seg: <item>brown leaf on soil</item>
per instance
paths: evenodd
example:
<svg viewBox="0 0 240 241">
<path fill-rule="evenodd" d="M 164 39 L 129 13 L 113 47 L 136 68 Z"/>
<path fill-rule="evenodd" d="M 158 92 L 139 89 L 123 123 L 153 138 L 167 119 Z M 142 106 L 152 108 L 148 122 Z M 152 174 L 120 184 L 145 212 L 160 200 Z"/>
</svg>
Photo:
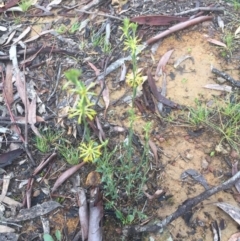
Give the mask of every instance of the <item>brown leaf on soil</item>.
<svg viewBox="0 0 240 241">
<path fill-rule="evenodd" d="M 72 175 L 82 167 L 85 163 L 86 162 L 83 162 L 77 165 L 73 166 L 61 174 L 56 181 L 52 189 L 52 193 L 55 192 L 58 187 L 63 183 Z"/>
<path fill-rule="evenodd" d="M 53 159 L 58 155 L 56 154 L 58 153 L 54 152 L 52 154 L 43 159 L 39 165 L 37 166 L 32 175 L 33 176 L 37 175 L 40 171 L 42 171 L 43 168 Z"/>
<path fill-rule="evenodd" d="M 97 116 L 95 118 L 98 130 L 99 130 L 99 140 L 101 141 L 105 140 L 106 137 L 104 132 L 100 121 L 99 120 Z"/>
<path fill-rule="evenodd" d="M 106 112 L 109 106 L 110 102 L 109 94 L 109 90 L 106 84 L 105 85 L 104 87 L 104 83 L 103 81 L 105 80 L 100 80 L 100 84 L 102 89 L 103 89 L 102 96 L 103 94 L 103 99 L 105 103 L 104 118 L 106 117 Z"/>
<path fill-rule="evenodd" d="M 131 18 L 131 21 L 135 22 L 139 24 L 141 24 L 153 26 L 164 26 L 172 24 L 172 23 L 181 22 L 188 20 L 190 18 L 184 17 L 169 16 L 159 15 L 148 15 L 146 16 L 139 16 Z"/>
<path fill-rule="evenodd" d="M 153 113 L 155 113 L 155 104 L 152 96 L 151 93 L 150 87 L 148 82 L 146 81 L 145 81 L 142 86 L 143 88 L 143 99 L 145 104 L 147 108 L 148 109 Z"/>
<path fill-rule="evenodd" d="M 3 84 L 5 95 L 4 95 L 6 99 L 7 100 L 5 100 L 10 107 L 13 102 L 13 92 L 12 75 L 12 64 L 10 63 L 8 63 L 6 67 L 6 78 L 3 78 L 3 80 L 4 84 Z"/>
<path fill-rule="evenodd" d="M 14 40 L 13 44 L 15 45 L 16 44 L 28 34 L 31 30 L 31 26 L 29 26 L 17 37 L 18 38 Z"/>
<path fill-rule="evenodd" d="M 203 36 L 206 37 L 207 41 L 218 46 L 222 47 L 227 48 L 226 44 L 222 42 L 215 39 L 213 39 L 209 37 L 208 36 L 208 35 Z"/>
<path fill-rule="evenodd" d="M 217 206 L 220 208 L 225 212 L 236 222 L 240 225 L 240 208 L 233 206 L 227 203 L 222 202 L 218 202 L 218 203 L 213 204 Z"/>
<path fill-rule="evenodd" d="M 178 108 L 179 106 L 179 105 L 168 99 L 162 95 L 158 92 L 157 87 L 155 81 L 152 76 L 151 74 L 151 70 L 149 68 L 148 73 L 148 82 L 152 93 L 155 98 L 160 102 L 164 104 L 173 108 Z"/>
<path fill-rule="evenodd" d="M 17 150 L 10 151 L 1 155 L 0 156 L 0 168 L 2 168 L 8 165 L 12 164 L 13 161 L 24 152 L 23 151 L 22 149 L 15 149 Z"/>
<path fill-rule="evenodd" d="M 92 188 L 90 192 L 90 205 L 89 214 L 90 212 L 89 219 L 89 226 L 88 241 L 101 241 L 102 239 L 102 229 L 100 223 L 103 216 L 103 204 L 101 196 L 99 190 L 99 188 Z"/>
<path fill-rule="evenodd" d="M 238 233 L 236 233 L 232 235 L 228 241 L 238 241 L 240 237 L 240 232 Z"/>
<path fill-rule="evenodd" d="M 21 1 L 19 0 L 11 0 L 7 1 L 7 2 L 4 7 L 0 7 L 0 13 L 2 13 L 8 9 L 16 5 Z"/>
<path fill-rule="evenodd" d="M 159 62 L 156 69 L 155 78 L 156 78 L 162 75 L 164 71 L 166 74 L 166 68 L 165 68 L 168 61 L 172 54 L 174 50 L 173 48 L 172 50 L 170 50 L 163 55 L 159 61 Z"/>
<path fill-rule="evenodd" d="M 82 239 L 83 241 L 87 239 L 88 237 L 89 218 L 88 211 L 86 195 L 84 189 L 80 188 L 78 188 L 77 193 L 78 191 L 79 207 L 79 216 L 81 229 Z"/>
<path fill-rule="evenodd" d="M 164 37 L 168 36 L 170 34 L 178 31 L 191 26 L 199 23 L 205 21 L 212 20 L 213 18 L 213 16 L 200 16 L 202 17 L 198 17 L 194 19 L 193 19 L 180 23 L 177 24 L 164 31 L 157 35 L 147 40 L 147 44 L 151 44 Z"/>
<path fill-rule="evenodd" d="M 93 64 L 90 62 L 88 62 L 88 63 L 93 70 L 95 71 L 95 75 L 98 76 L 100 74 L 100 70 Z"/>
</svg>

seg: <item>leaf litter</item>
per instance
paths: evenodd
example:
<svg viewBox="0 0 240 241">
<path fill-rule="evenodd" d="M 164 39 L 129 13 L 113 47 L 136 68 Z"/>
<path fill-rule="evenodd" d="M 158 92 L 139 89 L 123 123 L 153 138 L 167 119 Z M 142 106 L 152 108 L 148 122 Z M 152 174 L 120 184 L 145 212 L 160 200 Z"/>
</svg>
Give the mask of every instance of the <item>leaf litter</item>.
<svg viewBox="0 0 240 241">
<path fill-rule="evenodd" d="M 97 107 L 98 116 L 92 120 L 88 122 L 92 129 L 92 134 L 101 141 L 110 138 L 111 142 L 109 146 L 117 146 L 124 139 L 129 130 L 126 111 L 129 105 L 125 104 L 112 105 L 124 94 L 126 70 L 131 70 L 131 63 L 129 53 L 124 53 L 118 28 L 126 14 L 131 17 L 135 15 L 134 10 L 124 10 L 124 4 L 116 5 L 112 13 L 88 12 L 97 9 L 99 4 L 108 8 L 103 1 L 98 0 L 87 3 L 79 3 L 79 7 L 66 3 L 60 5 L 61 1 L 53 1 L 49 4 L 31 6 L 29 16 L 40 13 L 44 15 L 47 9 L 51 13 L 68 18 L 76 7 L 79 19 L 89 21 L 80 34 L 77 29 L 74 35 L 57 33 L 63 25 L 69 30 L 73 25 L 67 21 L 57 20 L 50 29 L 45 31 L 29 24 L 21 28 L 21 32 L 0 22 L 6 28 L 7 34 L 0 42 L 5 45 L 4 49 L 6 53 L 0 56 L 1 61 L 12 60 L 13 68 L 13 77 L 9 76 L 11 66 L 7 63 L 6 81 L 8 94 L 4 97 L 7 106 L 12 108 L 13 96 L 16 92 L 19 94 L 18 105 L 22 107 L 22 114 L 17 112 L 13 109 L 7 115 L 2 113 L 0 123 L 5 128 L 18 122 L 25 124 L 25 129 L 19 124 L 24 149 L 30 158 L 28 146 L 35 153 L 34 158 L 37 164 L 42 160 L 36 148 L 35 136 L 44 139 L 39 130 L 49 125 L 56 131 L 63 129 L 70 135 L 74 133 L 75 138 L 66 135 L 63 141 L 60 137 L 58 142 L 50 141 L 52 157 L 56 157 L 55 149 L 60 145 L 77 148 L 76 143 L 81 140 L 84 133 L 83 126 L 67 118 L 67 110 L 64 116 L 58 116 L 61 111 L 59 102 L 65 103 L 63 108 L 69 109 L 75 101 L 73 95 L 67 95 L 61 88 L 64 81 L 62 72 L 73 67 L 83 69 L 83 78 L 86 85 L 96 80 L 102 84 L 94 89 L 99 95 L 99 102 L 105 103 L 105 108 Z M 149 170 L 147 188 L 144 192 L 148 199 L 127 201 L 128 207 L 135 207 L 134 202 L 145 203 L 142 207 L 150 218 L 153 211 L 152 206 L 156 204 L 159 208 L 159 216 L 164 222 L 164 216 L 172 215 L 181 202 L 186 212 L 199 203 L 191 204 L 192 198 L 201 193 L 202 187 L 195 184 L 179 186 L 181 173 L 191 170 L 196 174 L 190 175 L 201 183 L 209 191 L 208 183 L 217 187 L 219 179 L 224 172 L 218 166 L 216 158 L 210 155 L 217 141 L 213 137 L 209 138 L 206 133 L 193 139 L 189 138 L 186 130 L 173 128 L 168 129 L 165 122 L 156 111 L 154 103 L 161 104 L 163 108 L 178 109 L 191 105 L 198 94 L 206 93 L 206 100 L 217 93 L 212 90 L 204 90 L 203 86 L 210 86 L 214 75 L 210 73 L 209 68 L 210 64 L 214 63 L 218 69 L 212 69 L 214 74 L 225 77 L 233 87 L 239 87 L 236 75 L 232 72 L 225 73 L 211 54 L 205 56 L 201 51 L 217 52 L 198 40 L 203 35 L 194 32 L 193 28 L 200 28 L 200 32 L 206 33 L 207 28 L 212 43 L 218 46 L 225 46 L 226 44 L 217 40 L 220 32 L 211 32 L 211 21 L 190 28 L 190 26 L 206 20 L 212 20 L 212 15 L 198 17 L 192 20 L 187 20 L 193 12 L 210 10 L 199 7 L 183 13 L 188 17 L 178 17 L 174 16 L 178 11 L 170 2 L 167 7 L 173 9 L 173 16 L 160 16 L 153 12 L 152 15 L 131 18 L 144 25 L 138 27 L 139 34 L 143 37 L 143 44 L 137 53 L 140 66 L 147 69 L 148 79 L 145 83 L 144 101 L 141 94 L 137 101 L 140 117 L 151 120 L 154 124 L 149 143 L 153 155 L 149 160 Z M 62 198 L 63 206 L 73 208 L 74 204 L 71 186 L 71 176 L 78 172 L 83 180 L 94 167 L 80 163 L 71 167 L 59 164 L 60 160 L 60 155 L 52 162 L 51 155 L 47 156 L 35 170 L 31 169 L 34 177 L 44 176 L 40 185 L 51 188 L 52 197 Z M 82 230 L 82 239 L 95 240 L 109 240 L 116 235 L 106 232 L 105 223 L 101 226 L 102 217 L 106 210 L 102 203 L 103 199 L 98 187 L 90 187 L 90 200 L 86 200 L 85 190 L 81 189 L 79 196 L 79 214 L 81 223 L 80 228 L 75 226 L 72 231 Z M 28 202 L 29 211 L 22 215 L 21 211 L 14 219 L 8 218 L 9 222 L 19 222 L 41 216 L 50 212 L 60 206 L 55 202 L 50 203 L 49 198 L 41 193 L 33 197 L 33 191 L 36 185 L 31 176 L 27 175 L 28 180 L 24 205 Z M 107 18 L 112 20 L 104 28 L 109 30 L 101 38 L 105 40 L 105 46 L 99 42 L 94 48 L 84 40 L 84 34 L 93 43 L 98 40 L 94 39 L 92 22 L 100 28 Z M 167 59 L 159 67 L 151 61 L 146 51 L 147 47 L 146 42 L 150 45 L 153 41 L 165 37 L 158 46 L 156 57 L 168 55 Z M 181 195 L 173 201 L 168 200 L 159 207 L 158 196 L 162 194 L 162 190 L 177 197 L 177 191 L 181 190 Z M 22 170 L 26 170 L 25 164 L 12 163 L 23 151 L 11 156 L 7 149 L 3 152 L 9 156 L 7 172 L 19 164 Z M 194 67 L 189 60 L 180 64 L 181 70 L 174 70 L 174 64 L 177 60 L 175 56 L 192 56 L 195 61 Z M 11 132 L 5 132 L 1 134 L 4 149 L 12 141 Z M 143 138 L 140 128 L 144 122 L 139 118 L 134 128 L 135 136 L 139 139 Z M 164 26 L 157 27 L 158 22 L 170 25 L 169 29 L 153 38 L 148 37 L 156 35 L 154 27 L 164 31 Z M 125 64 L 120 81 L 114 87 L 114 79 L 118 79 L 115 71 Z M 217 16 L 220 29 L 226 32 L 228 27 L 223 25 L 225 15 Z M 0 11 L 4 11 L 17 5 L 19 1 L 9 1 Z M 163 73 L 162 87 L 159 82 L 158 78 L 153 79 L 153 71 L 158 76 L 160 67 Z M 37 108 L 39 96 L 47 109 L 40 113 Z M 181 225 L 177 225 L 173 235 L 179 234 L 184 239 L 186 234 L 180 229 Z M 199 164 L 205 155 L 208 163 L 208 168 L 203 170 Z M 124 234 L 127 229 L 121 226 L 119 221 L 114 216 L 107 218 L 116 222 L 116 227 L 121 227 Z M 215 217 L 206 221 L 199 213 L 198 220 L 203 222 L 206 227 Z M 195 150 L 193 159 L 180 153 L 188 153 L 190 149 Z M 58 76 L 58 58 L 62 59 L 62 70 Z M 219 15 L 223 8 L 210 8 L 211 11 Z M 128 3 L 134 9 L 136 5 L 150 4 L 139 1 L 139 3 Z M 36 83 L 32 91 L 28 88 L 30 80 Z M 188 1 L 181 1 L 182 7 L 191 7 Z M 151 225 L 147 227 L 143 226 L 139 229 L 153 231 Z M 173 32 L 181 35 L 181 41 L 174 38 Z M 219 229 L 213 225 L 214 229 L 217 234 L 216 238 L 220 238 Z M 98 73 L 93 73 L 87 62 L 92 62 L 92 67 Z M 123 193 L 122 200 L 126 198 L 121 186 L 117 192 Z M 19 170 L 15 170 L 16 174 L 22 176 L 26 175 Z M 44 204 L 52 206 L 41 212 Z M 126 213 L 126 209 L 120 203 L 118 207 Z M 231 195 L 227 193 L 226 198 L 234 202 Z M 10 59 L 7 53 L 9 48 L 8 44 L 11 44 Z M 199 72 L 205 73 L 204 80 L 199 76 Z M 141 145 L 136 141 L 135 145 L 142 151 Z M 89 218 L 86 214 L 86 206 L 89 206 Z M 235 210 L 233 206 L 227 210 L 231 213 Z M 139 224 L 142 219 L 135 219 L 135 224 Z M 219 91 L 224 91 L 225 87 L 220 85 Z M 118 157 L 114 165 L 120 166 Z M 208 68 L 202 66 L 203 62 L 208 63 Z M 133 161 L 138 164 L 137 158 L 133 155 Z M 113 47 L 108 54 L 109 43 Z M 85 183 L 81 182 L 82 187 L 88 188 Z M 116 173 L 112 173 L 111 178 L 116 178 Z M 129 220 L 134 220 L 133 215 L 129 215 Z M 14 187 L 15 178 L 10 179 Z M 180 41 L 187 43 L 183 48 Z M 17 83 L 12 85 L 12 78 Z M 62 221 L 62 228 L 67 226 Z M 147 22 L 152 26 L 146 28 Z M 7 16 L 13 17 L 10 11 Z M 185 37 L 189 32 L 193 35 Z M 160 1 L 158 5 L 164 7 Z M 175 25 L 179 21 L 186 21 Z M 57 12 L 60 6 L 62 11 Z M 33 132 L 28 131 L 30 126 Z M 58 78 L 59 85 L 55 83 Z M 80 211 L 83 203 L 84 209 Z M 56 121 L 61 117 L 61 122 Z M 167 184 L 161 181 L 165 179 Z M 192 42 L 199 47 L 193 46 Z"/>
</svg>

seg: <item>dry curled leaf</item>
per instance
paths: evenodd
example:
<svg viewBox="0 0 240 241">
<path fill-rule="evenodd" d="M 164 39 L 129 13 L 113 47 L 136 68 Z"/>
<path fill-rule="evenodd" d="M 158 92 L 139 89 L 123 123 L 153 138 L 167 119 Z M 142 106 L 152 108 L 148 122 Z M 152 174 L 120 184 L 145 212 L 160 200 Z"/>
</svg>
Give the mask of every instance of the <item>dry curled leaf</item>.
<svg viewBox="0 0 240 241">
<path fill-rule="evenodd" d="M 87 201 L 86 195 L 84 189 L 80 188 L 78 188 L 77 193 L 78 191 L 79 207 L 79 216 L 81 229 L 82 239 L 83 241 L 87 239 L 88 237 L 89 218 L 88 212 Z"/>
<path fill-rule="evenodd" d="M 217 206 L 220 208 L 225 212 L 236 222 L 240 225 L 240 208 L 236 207 L 224 202 L 220 202 L 213 204 Z"/>
<path fill-rule="evenodd" d="M 240 232 L 233 234 L 228 241 L 238 241 L 240 237 Z"/>
<path fill-rule="evenodd" d="M 153 26 L 164 26 L 169 25 L 175 22 L 183 22 L 189 19 L 186 17 L 167 16 L 161 15 L 148 15 L 146 16 L 139 16 L 131 18 L 131 21 L 135 22 L 139 24 L 141 24 Z"/>
<path fill-rule="evenodd" d="M 60 176 L 56 181 L 52 189 L 52 193 L 55 192 L 58 187 L 63 183 L 72 175 L 82 167 L 85 163 L 86 162 L 83 162 L 79 164 L 71 167 L 71 168 L 68 169 L 60 175 Z"/>
<path fill-rule="evenodd" d="M 0 156 L 0 166 L 1 168 L 6 166 L 12 164 L 13 161 L 24 152 L 23 151 L 22 149 L 15 149 L 17 150 L 10 151 L 1 155 Z"/>
<path fill-rule="evenodd" d="M 162 75 L 164 71 L 165 72 L 166 72 L 165 69 L 165 67 L 174 50 L 173 48 L 172 50 L 170 50 L 163 55 L 160 60 L 157 66 L 156 72 L 155 74 L 155 78 L 156 78 Z"/>
</svg>

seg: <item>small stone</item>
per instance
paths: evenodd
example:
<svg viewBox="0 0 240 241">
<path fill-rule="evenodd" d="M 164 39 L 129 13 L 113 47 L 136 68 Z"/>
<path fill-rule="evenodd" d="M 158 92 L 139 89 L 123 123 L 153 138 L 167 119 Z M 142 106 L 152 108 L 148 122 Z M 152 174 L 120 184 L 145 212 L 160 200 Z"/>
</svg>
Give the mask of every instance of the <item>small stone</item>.
<svg viewBox="0 0 240 241">
<path fill-rule="evenodd" d="M 190 153 L 187 153 L 186 155 L 186 159 L 191 160 L 192 160 L 194 156 Z"/>
<path fill-rule="evenodd" d="M 35 190 L 33 194 L 33 197 L 36 197 L 40 195 L 40 190 Z"/>
<path fill-rule="evenodd" d="M 204 170 L 206 170 L 208 168 L 209 164 L 206 159 L 202 159 L 202 164 L 201 165 Z"/>
<path fill-rule="evenodd" d="M 220 144 L 216 146 L 215 149 L 216 152 L 224 154 L 228 154 L 228 150 L 227 150 Z"/>
<path fill-rule="evenodd" d="M 86 184 L 87 186 L 91 186 L 95 187 L 99 185 L 100 185 L 101 181 L 101 178 L 99 173 L 94 171 L 93 171 L 89 173 L 87 177 Z"/>
<path fill-rule="evenodd" d="M 225 79 L 221 77 L 217 77 L 217 82 L 220 84 L 222 84 L 226 82 L 226 80 Z"/>
</svg>

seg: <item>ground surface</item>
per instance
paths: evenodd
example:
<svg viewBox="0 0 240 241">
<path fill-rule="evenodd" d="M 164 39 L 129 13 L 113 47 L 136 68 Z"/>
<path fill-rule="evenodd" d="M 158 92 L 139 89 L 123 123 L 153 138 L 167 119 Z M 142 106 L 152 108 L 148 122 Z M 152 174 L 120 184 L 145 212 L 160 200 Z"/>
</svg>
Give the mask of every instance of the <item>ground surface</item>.
<svg viewBox="0 0 240 241">
<path fill-rule="evenodd" d="M 154 76 L 159 59 L 169 50 L 174 49 L 166 67 L 167 75 L 167 97 L 187 110 L 173 110 L 167 114 L 160 115 L 157 110 L 153 113 L 147 109 L 135 108 L 138 117 L 133 126 L 134 134 L 143 140 L 143 126 L 148 120 L 152 123 L 150 138 L 158 150 L 158 164 L 151 154 L 148 165 L 143 167 L 149 170 L 144 188 L 147 193 L 152 194 L 157 190 L 163 190 L 167 198 L 150 200 L 143 196 L 141 200 L 122 200 L 114 204 L 122 211 L 130 207 L 141 209 L 151 224 L 173 213 L 185 200 L 197 196 L 205 190 L 203 186 L 190 178 L 186 180 L 181 179 L 182 173 L 191 168 L 202 174 L 210 187 L 218 185 L 231 177 L 231 164 L 240 158 L 231 146 L 223 142 L 223 151 L 215 151 L 222 139 L 222 135 L 207 126 L 195 125 L 188 121 L 189 107 L 196 108 L 196 99 L 207 105 L 211 105 L 214 100 L 227 98 L 228 93 L 204 88 L 205 84 L 216 84 L 216 76 L 210 71 L 212 66 L 231 75 L 235 80 L 239 79 L 240 44 L 238 40 L 233 41 L 230 51 L 206 41 L 204 34 L 222 42 L 228 33 L 234 36 L 234 32 L 239 26 L 239 8 L 235 9 L 233 3 L 221 1 L 217 5 L 226 8 L 224 12 L 213 13 L 214 19 L 177 32 L 159 41 L 155 52 L 151 51 L 152 44 L 139 55 L 138 66 L 145 69 L 149 68 Z M 61 87 L 66 83 L 64 71 L 74 67 L 82 70 L 81 78 L 85 83 L 96 81 L 95 73 L 88 63 L 93 63 L 103 74 L 105 64 L 109 65 L 115 61 L 127 55 L 123 50 L 122 33 L 120 29 L 122 22 L 110 17 L 111 25 L 110 43 L 113 50 L 104 52 L 100 43 L 95 45 L 93 35 L 105 24 L 107 17 L 98 14 L 107 14 L 121 18 L 142 15 L 164 14 L 172 15 L 195 7 L 196 1 L 177 1 L 104 1 L 90 9 L 94 14 L 78 14 L 74 9 L 80 9 L 87 4 L 80 1 L 79 5 L 69 12 L 65 11 L 67 6 L 75 6 L 75 1 L 59 4 L 51 10 L 53 16 L 34 16 L 41 13 L 33 6 L 25 13 L 12 13 L 2 14 L 0 24 L 7 27 L 22 24 L 21 30 L 32 25 L 31 31 L 24 40 L 50 29 L 59 29 L 63 23 L 69 31 L 74 22 L 89 19 L 89 23 L 81 30 L 71 34 L 67 30 L 58 37 L 51 34 L 47 34 L 27 44 L 27 49 L 39 50 L 45 47 L 45 52 L 40 52 L 33 60 L 29 60 L 25 67 L 26 82 L 32 81 L 38 95 L 45 107 L 45 111 L 40 111 L 38 102 L 37 114 L 46 121 L 35 124 L 39 130 L 50 129 L 61 135 L 66 140 L 65 145 L 77 148 L 82 138 L 82 127 L 76 120 L 67 118 L 69 107 L 74 104 L 76 98 Z M 56 230 L 61 230 L 65 240 L 71 240 L 81 228 L 79 224 L 77 195 L 73 191 L 74 185 L 79 185 L 88 190 L 86 182 L 87 175 L 96 168 L 94 164 L 87 164 L 64 183 L 50 199 L 48 191 L 62 172 L 71 167 L 59 153 L 53 162 L 40 174 L 35 179 L 45 176 L 43 182 L 35 182 L 33 188 L 31 206 L 43 203 L 51 199 L 60 202 L 63 207 L 45 215 L 49 220 L 52 234 Z M 236 198 L 236 189 L 232 188 L 214 195 L 194 207 L 193 215 L 188 223 L 180 217 L 167 226 L 164 234 L 148 234 L 144 236 L 129 238 L 134 240 L 213 240 L 211 223 L 216 220 L 219 224 L 222 220 L 227 224 L 221 232 L 221 241 L 229 240 L 231 235 L 238 232 L 238 224 L 212 203 L 222 201 L 238 207 L 239 203 Z M 104 113 L 104 100 L 100 98 L 97 114 L 111 147 L 125 140 L 129 123 L 127 116 L 129 105 L 126 100 L 131 91 L 125 81 L 119 82 L 120 67 L 105 78 L 109 91 L 110 106 Z M 10 165 L 3 168 L 7 174 L 13 173 L 7 196 L 22 203 L 25 197 L 26 185 L 18 186 L 25 180 L 30 179 L 34 169 L 25 153 Z M 103 240 L 122 240 L 122 222 L 116 218 L 114 209 L 105 208 L 103 220 Z M 19 235 L 19 240 L 40 240 L 43 232 L 41 219 L 37 218 L 20 223 L 22 227 L 12 226 Z M 35 135 L 29 127 L 28 131 L 30 151 L 38 165 L 47 155 L 36 149 Z M 137 32 L 144 42 L 151 36 L 166 28 L 161 26 L 144 26 L 139 26 Z M 11 134 L 3 134 L 1 153 L 5 153 L 12 148 Z M 2 108 L 0 126 L 9 127 L 9 112 Z M 193 57 L 184 61 L 178 68 L 174 68 L 174 63 L 185 54 Z M 221 17 L 225 25 L 223 33 L 217 22 L 217 16 Z M 0 63 L 5 66 L 10 62 L 8 58 L 1 57 Z M 14 217 L 8 205 L 4 217 Z M 162 76 L 155 80 L 158 88 L 162 87 Z M 206 6 L 216 2 L 203 0 L 200 6 Z M 124 132 L 110 131 L 115 127 L 124 127 Z M 97 85 L 93 90 L 96 94 L 100 93 L 101 88 Z M 8 54 L 9 44 L 0 50 Z M 132 224 L 142 224 L 143 220 L 135 219 Z M 15 116 L 25 116 L 14 108 Z M 19 63 L 24 59 L 23 54 L 17 56 Z M 200 135 L 194 136 L 192 132 L 202 130 Z M 131 69 L 131 62 L 126 61 L 127 68 Z M 47 6 L 47 2 L 43 1 L 38 5 Z M 1 107 L 6 104 L 2 95 Z M 48 153 L 53 152 L 56 145 L 51 147 Z M 119 186 L 119 194 L 126 186 Z M 26 58 L 36 54 L 33 50 Z M 53 51 L 54 49 L 65 50 L 65 52 Z M 104 196 L 104 188 L 102 184 L 101 189 Z M 141 102 L 144 103 L 143 97 L 139 97 Z M 17 100 L 20 105 L 24 108 L 23 104 Z M 13 93 L 17 92 L 14 86 Z M 103 199 L 105 203 L 110 200 Z M 6 138 L 11 141 L 6 143 Z M 24 131 L 23 125 L 19 125 Z"/>
</svg>

